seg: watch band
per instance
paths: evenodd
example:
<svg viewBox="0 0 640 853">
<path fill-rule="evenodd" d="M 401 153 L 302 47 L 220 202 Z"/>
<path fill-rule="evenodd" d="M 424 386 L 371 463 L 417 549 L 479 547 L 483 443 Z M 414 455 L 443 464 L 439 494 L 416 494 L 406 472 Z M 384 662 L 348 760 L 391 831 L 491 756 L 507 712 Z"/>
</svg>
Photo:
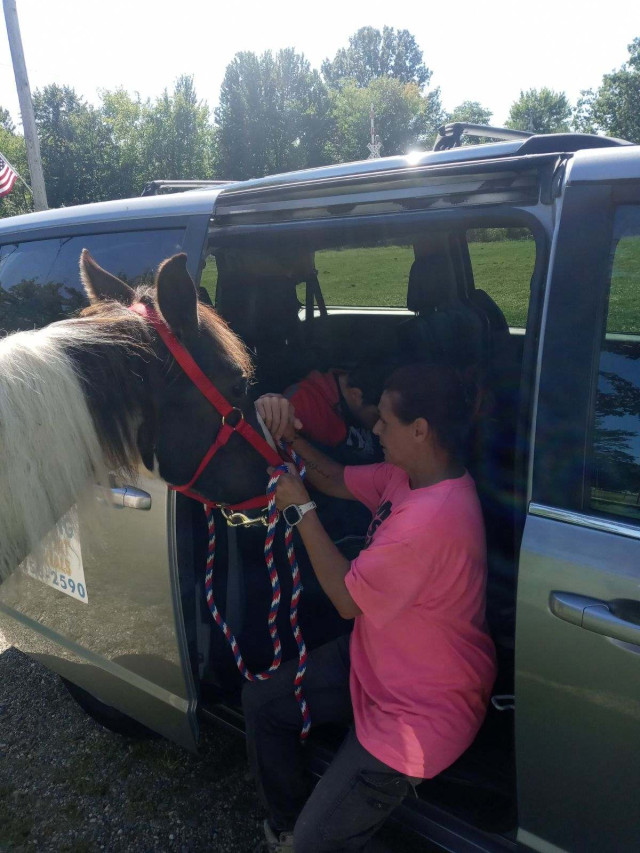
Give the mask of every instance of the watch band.
<svg viewBox="0 0 640 853">
<path fill-rule="evenodd" d="M 298 525 L 306 513 L 311 510 L 316 508 L 316 503 L 312 500 L 300 505 L 292 504 L 283 509 L 283 515 L 286 521 L 291 527 Z M 295 511 L 297 516 L 294 520 L 290 518 L 291 510 Z"/>
<path fill-rule="evenodd" d="M 313 509 L 316 509 L 316 504 L 312 499 L 304 504 L 298 506 L 300 513 L 301 518 L 308 512 Z"/>
</svg>

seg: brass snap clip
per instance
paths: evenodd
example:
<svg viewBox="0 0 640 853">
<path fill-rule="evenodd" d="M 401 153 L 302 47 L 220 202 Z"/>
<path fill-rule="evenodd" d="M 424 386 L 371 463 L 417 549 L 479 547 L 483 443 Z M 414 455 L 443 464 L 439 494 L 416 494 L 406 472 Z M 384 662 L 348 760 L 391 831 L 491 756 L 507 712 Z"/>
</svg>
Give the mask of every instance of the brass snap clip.
<svg viewBox="0 0 640 853">
<path fill-rule="evenodd" d="M 232 527 L 249 526 L 261 525 L 268 526 L 268 520 L 266 512 L 262 512 L 258 517 L 252 518 L 241 512 L 236 510 L 230 510 L 224 506 L 220 506 L 220 510 L 228 525 Z"/>
</svg>

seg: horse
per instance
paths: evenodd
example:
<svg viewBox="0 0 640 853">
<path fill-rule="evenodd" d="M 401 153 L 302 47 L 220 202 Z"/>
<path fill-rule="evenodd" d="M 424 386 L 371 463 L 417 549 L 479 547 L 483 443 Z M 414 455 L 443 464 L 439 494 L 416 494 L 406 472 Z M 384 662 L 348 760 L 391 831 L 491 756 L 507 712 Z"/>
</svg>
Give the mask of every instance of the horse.
<svg viewBox="0 0 640 853">
<path fill-rule="evenodd" d="M 255 447 L 262 435 L 250 391 L 254 368 L 246 346 L 212 307 L 199 302 L 184 253 L 163 260 L 152 283 L 134 288 L 100 267 L 85 249 L 80 257 L 80 277 L 90 303 L 79 315 L 33 331 L 17 332 L 0 340 L 0 581 L 4 580 L 94 482 L 107 484 L 109 470 L 120 470 L 134 477 L 141 463 L 174 487 L 190 482 L 224 423 L 224 418 L 180 367 L 159 333 L 158 324 L 166 328 L 235 411 L 235 416 L 260 434 L 254 445 L 234 432 L 196 478 L 190 494 L 204 502 L 234 504 L 264 493 L 267 481 L 265 454 Z"/>
</svg>

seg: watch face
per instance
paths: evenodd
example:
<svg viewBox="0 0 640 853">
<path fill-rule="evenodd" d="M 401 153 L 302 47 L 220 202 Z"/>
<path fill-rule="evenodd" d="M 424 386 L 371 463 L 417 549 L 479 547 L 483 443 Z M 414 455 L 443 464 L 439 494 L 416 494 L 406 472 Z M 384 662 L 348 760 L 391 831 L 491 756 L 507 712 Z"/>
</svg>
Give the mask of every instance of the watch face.
<svg viewBox="0 0 640 853">
<path fill-rule="evenodd" d="M 283 511 L 283 515 L 287 524 L 291 526 L 295 526 L 302 518 L 302 514 L 300 511 L 298 506 L 294 504 L 287 506 Z"/>
</svg>

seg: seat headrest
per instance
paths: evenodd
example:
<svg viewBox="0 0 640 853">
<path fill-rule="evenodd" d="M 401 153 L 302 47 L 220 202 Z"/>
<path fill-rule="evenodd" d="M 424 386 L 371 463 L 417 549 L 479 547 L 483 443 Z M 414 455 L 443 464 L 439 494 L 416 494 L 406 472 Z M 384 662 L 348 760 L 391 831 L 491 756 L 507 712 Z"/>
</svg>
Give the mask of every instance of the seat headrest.
<svg viewBox="0 0 640 853">
<path fill-rule="evenodd" d="M 409 277 L 407 296 L 407 309 L 415 313 L 419 313 L 442 309 L 457 301 L 457 289 L 452 267 L 449 258 L 442 252 L 434 252 L 417 258 L 412 265 Z"/>
</svg>

